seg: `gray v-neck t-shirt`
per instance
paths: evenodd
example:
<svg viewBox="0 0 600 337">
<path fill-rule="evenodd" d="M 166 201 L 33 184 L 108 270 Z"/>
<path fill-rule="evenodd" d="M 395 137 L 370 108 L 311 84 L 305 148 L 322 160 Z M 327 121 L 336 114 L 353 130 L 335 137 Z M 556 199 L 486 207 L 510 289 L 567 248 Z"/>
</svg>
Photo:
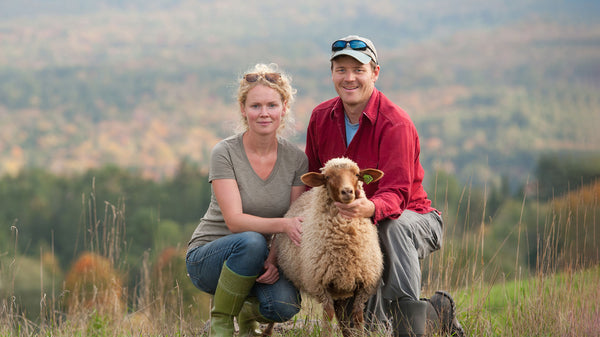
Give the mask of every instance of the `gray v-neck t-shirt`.
<svg viewBox="0 0 600 337">
<path fill-rule="evenodd" d="M 272 171 L 266 180 L 261 179 L 252 168 L 245 151 L 242 140 L 243 133 L 228 138 L 218 143 L 212 150 L 209 175 L 209 182 L 218 179 L 232 179 L 236 180 L 240 193 L 244 213 L 267 218 L 282 217 L 289 208 L 292 186 L 303 186 L 300 176 L 308 171 L 308 161 L 305 153 L 292 143 L 284 139 L 278 138 L 277 159 Z M 208 209 L 201 219 L 188 244 L 188 251 L 224 236 L 231 234 L 225 223 L 224 219 L 211 186 L 211 201 Z"/>
</svg>

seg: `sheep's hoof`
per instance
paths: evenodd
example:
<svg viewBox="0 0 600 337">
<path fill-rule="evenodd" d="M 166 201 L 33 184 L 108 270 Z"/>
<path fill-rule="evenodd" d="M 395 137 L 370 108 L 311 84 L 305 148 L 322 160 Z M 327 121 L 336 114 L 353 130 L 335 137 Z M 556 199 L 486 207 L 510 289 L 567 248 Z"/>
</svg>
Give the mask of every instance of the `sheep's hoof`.
<svg viewBox="0 0 600 337">
<path fill-rule="evenodd" d="M 359 312 L 354 312 L 352 315 L 352 320 L 355 326 L 361 326 L 364 322 L 364 320 L 363 311 L 357 311 Z"/>
<path fill-rule="evenodd" d="M 262 331 L 262 337 L 265 337 L 272 336 L 273 332 L 273 329 L 274 323 L 269 323 L 266 328 Z"/>
</svg>

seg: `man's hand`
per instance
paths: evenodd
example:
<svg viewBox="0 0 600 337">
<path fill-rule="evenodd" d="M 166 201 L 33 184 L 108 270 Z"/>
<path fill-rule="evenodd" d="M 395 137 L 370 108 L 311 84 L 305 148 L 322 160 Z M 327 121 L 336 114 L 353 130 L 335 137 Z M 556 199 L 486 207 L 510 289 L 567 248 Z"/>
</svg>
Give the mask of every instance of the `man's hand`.
<svg viewBox="0 0 600 337">
<path fill-rule="evenodd" d="M 365 218 L 369 218 L 373 216 L 375 211 L 375 206 L 373 202 L 368 199 L 363 195 L 352 202 L 348 204 L 337 202 L 334 203 L 338 210 L 341 215 L 346 218 L 358 218 L 360 217 Z"/>
</svg>

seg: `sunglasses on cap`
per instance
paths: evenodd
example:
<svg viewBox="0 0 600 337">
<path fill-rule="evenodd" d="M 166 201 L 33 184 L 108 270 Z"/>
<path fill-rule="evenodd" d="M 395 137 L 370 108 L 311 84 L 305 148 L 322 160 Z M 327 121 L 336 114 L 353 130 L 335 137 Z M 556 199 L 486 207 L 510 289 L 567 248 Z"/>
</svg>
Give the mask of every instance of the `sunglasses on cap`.
<svg viewBox="0 0 600 337">
<path fill-rule="evenodd" d="M 373 51 L 364 41 L 360 40 L 352 40 L 348 41 L 342 40 L 336 40 L 332 45 L 332 52 L 336 52 L 344 49 L 349 45 L 351 49 L 356 50 L 365 51 L 363 50 L 369 49 L 372 53 Z"/>
<path fill-rule="evenodd" d="M 262 77 L 266 80 L 272 83 L 277 84 L 281 78 L 281 74 L 279 73 L 249 73 L 244 76 L 244 78 L 248 83 L 252 83 L 258 81 L 259 78 Z"/>
</svg>

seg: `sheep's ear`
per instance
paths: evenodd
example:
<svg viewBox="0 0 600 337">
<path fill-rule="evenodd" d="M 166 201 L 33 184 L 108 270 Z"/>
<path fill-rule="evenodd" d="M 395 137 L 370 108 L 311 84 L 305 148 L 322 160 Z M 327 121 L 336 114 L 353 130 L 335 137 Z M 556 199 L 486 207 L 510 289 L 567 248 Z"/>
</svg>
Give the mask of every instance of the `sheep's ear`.
<svg viewBox="0 0 600 337">
<path fill-rule="evenodd" d="M 370 169 L 365 169 L 360 171 L 359 174 L 359 179 L 365 183 L 366 184 L 368 184 L 372 182 L 378 181 L 384 174 L 383 172 L 377 169 L 376 169 L 368 168 Z"/>
<path fill-rule="evenodd" d="M 313 187 L 317 187 L 325 184 L 325 176 L 322 174 L 314 172 L 310 172 L 301 176 L 301 178 L 302 182 L 308 186 Z"/>
</svg>

